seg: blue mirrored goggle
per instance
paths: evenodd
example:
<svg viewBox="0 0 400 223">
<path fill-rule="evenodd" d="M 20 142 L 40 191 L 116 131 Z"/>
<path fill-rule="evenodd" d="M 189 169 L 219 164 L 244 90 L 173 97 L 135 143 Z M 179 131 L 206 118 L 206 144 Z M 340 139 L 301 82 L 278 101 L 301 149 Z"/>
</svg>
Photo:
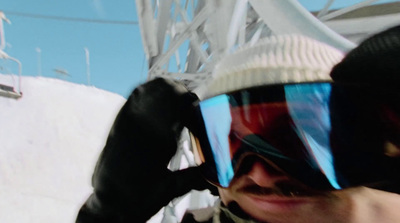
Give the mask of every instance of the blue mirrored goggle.
<svg viewBox="0 0 400 223">
<path fill-rule="evenodd" d="M 203 174 L 211 182 L 222 187 L 228 187 L 240 167 L 241 160 L 250 154 L 262 157 L 289 176 L 312 188 L 322 190 L 332 190 L 364 185 L 387 190 L 400 180 L 400 134 L 399 93 L 369 86 L 362 86 L 327 83 L 303 83 L 299 84 L 273 85 L 253 88 L 216 96 L 200 102 L 196 108 L 196 126 L 191 130 L 193 147 L 200 163 L 203 163 Z"/>
</svg>

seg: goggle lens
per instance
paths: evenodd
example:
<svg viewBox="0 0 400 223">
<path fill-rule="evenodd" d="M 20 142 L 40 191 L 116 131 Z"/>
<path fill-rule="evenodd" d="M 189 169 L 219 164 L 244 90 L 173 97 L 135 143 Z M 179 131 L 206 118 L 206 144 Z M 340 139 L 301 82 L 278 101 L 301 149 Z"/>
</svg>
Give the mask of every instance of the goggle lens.
<svg viewBox="0 0 400 223">
<path fill-rule="evenodd" d="M 387 171 L 385 161 L 388 157 L 383 147 L 369 148 L 361 148 L 359 144 L 353 141 L 343 142 L 339 137 L 344 134 L 375 134 L 377 130 L 365 129 L 345 129 L 344 124 L 356 125 L 365 120 L 353 120 L 347 115 L 340 117 L 346 109 L 358 110 L 366 103 L 378 107 L 383 107 L 371 101 L 359 99 L 354 93 L 365 95 L 365 88 L 350 86 L 337 85 L 330 83 L 310 83 L 308 84 L 291 84 L 254 88 L 217 96 L 200 102 L 197 108 L 199 122 L 192 138 L 200 161 L 204 166 L 204 174 L 211 182 L 223 187 L 228 187 L 238 169 L 240 161 L 245 154 L 256 154 L 263 157 L 273 163 L 290 176 L 311 187 L 318 189 L 341 189 L 351 186 L 379 182 L 385 180 L 386 174 L 368 177 L 368 169 L 361 169 L 370 164 L 382 166 L 369 167 L 372 172 Z M 391 129 L 389 134 L 379 134 L 380 141 L 388 141 L 387 136 L 395 134 L 399 137 L 399 123 L 395 124 L 393 120 L 399 120 L 399 114 L 392 109 L 390 118 L 379 122 L 390 122 Z M 371 114 L 380 113 L 374 107 Z M 362 174 L 354 179 L 348 179 L 358 174 Z M 358 156 L 361 160 L 355 160 L 353 156 Z M 392 157 L 397 163 L 399 157 Z M 365 131 L 360 133 L 351 131 Z M 397 133 L 393 132 L 397 127 Z M 340 107 L 345 105 L 350 107 Z"/>
</svg>

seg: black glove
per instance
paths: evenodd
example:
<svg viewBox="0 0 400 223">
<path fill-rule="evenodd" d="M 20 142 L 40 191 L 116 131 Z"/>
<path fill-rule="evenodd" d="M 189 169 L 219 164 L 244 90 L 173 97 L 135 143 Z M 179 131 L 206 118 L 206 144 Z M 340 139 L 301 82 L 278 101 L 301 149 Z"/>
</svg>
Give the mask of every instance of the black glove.
<svg viewBox="0 0 400 223">
<path fill-rule="evenodd" d="M 126 222 L 144 222 L 150 218 L 173 199 L 186 193 L 193 189 L 203 190 L 210 186 L 201 176 L 198 168 L 194 167 L 172 173 L 167 167 L 170 160 L 177 150 L 177 142 L 185 122 L 187 122 L 188 113 L 197 97 L 192 93 L 188 92 L 184 86 L 173 81 L 159 78 L 138 87 L 134 91 L 120 111 L 109 134 L 106 145 L 97 163 L 92 180 L 94 191 L 80 210 L 76 223 L 107 222 L 119 223 Z"/>
</svg>

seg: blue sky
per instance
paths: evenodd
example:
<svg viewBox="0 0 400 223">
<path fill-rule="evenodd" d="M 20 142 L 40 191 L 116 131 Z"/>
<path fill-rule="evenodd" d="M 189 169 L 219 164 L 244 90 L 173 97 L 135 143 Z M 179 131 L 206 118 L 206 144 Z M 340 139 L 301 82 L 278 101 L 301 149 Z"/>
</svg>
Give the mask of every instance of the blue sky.
<svg viewBox="0 0 400 223">
<path fill-rule="evenodd" d="M 143 49 L 139 26 L 135 24 L 95 23 L 35 18 L 18 15 L 17 13 L 22 13 L 64 17 L 81 18 L 96 20 L 124 21 L 137 22 L 136 8 L 134 0 L 107 1 L 103 0 L 76 0 L 62 1 L 40 0 L 31 1 L 27 0 L 3 0 L 0 6 L 12 24 L 4 24 L 7 46 L 5 50 L 7 54 L 20 60 L 23 66 L 23 75 L 38 76 L 38 53 L 35 48 L 41 48 L 41 75 L 47 77 L 58 77 L 54 69 L 62 69 L 68 71 L 70 76 L 60 78 L 80 84 L 87 84 L 85 53 L 84 48 L 88 48 L 90 55 L 90 62 L 91 84 L 98 88 L 114 92 L 127 97 L 133 88 L 146 80 L 147 66 Z M 325 4 L 326 0 L 299 0 L 311 10 L 318 10 Z M 333 7 L 354 4 L 358 0 L 336 0 Z M 17 69 L 12 69 L 15 73 Z"/>
<path fill-rule="evenodd" d="M 135 1 L 131 0 L 107 1 L 96 0 L 92 1 L 84 0 L 55 1 L 45 0 L 31 1 L 27 0 L 4 0 L 0 6 L 0 10 L 4 11 L 12 24 L 4 24 L 6 39 L 8 45 L 5 50 L 7 54 L 20 60 L 23 66 L 23 75 L 37 76 L 38 72 L 38 58 L 37 47 L 41 48 L 41 56 L 42 76 L 51 77 L 58 77 L 54 69 L 63 69 L 69 72 L 70 77 L 64 77 L 65 80 L 82 84 L 87 84 L 85 52 L 83 48 L 88 47 L 90 57 L 91 84 L 99 88 L 114 92 L 127 97 L 134 86 L 146 80 L 146 68 L 139 27 L 138 25 L 92 23 L 34 18 L 15 15 L 14 12 L 55 16 L 92 19 L 97 20 L 138 21 L 136 14 Z"/>
</svg>

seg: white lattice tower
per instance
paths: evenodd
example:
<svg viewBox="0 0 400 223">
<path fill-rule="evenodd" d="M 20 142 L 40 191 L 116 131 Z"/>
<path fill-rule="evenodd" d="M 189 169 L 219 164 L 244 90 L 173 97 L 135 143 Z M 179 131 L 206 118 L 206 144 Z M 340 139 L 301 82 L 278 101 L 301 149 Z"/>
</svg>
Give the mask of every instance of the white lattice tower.
<svg viewBox="0 0 400 223">
<path fill-rule="evenodd" d="M 205 80 L 209 75 L 218 59 L 242 45 L 249 42 L 256 42 L 259 38 L 273 34 L 294 33 L 301 33 L 328 43 L 338 48 L 346 50 L 354 46 L 351 42 L 343 38 L 328 28 L 299 4 L 296 0 L 277 1 L 273 0 L 239 0 L 235 1 L 213 0 L 204 1 L 186 0 L 163 0 L 159 1 L 143 0 L 136 1 L 143 43 L 149 66 L 148 78 L 151 79 L 160 76 L 178 79 L 186 82 L 189 88 L 193 89 Z"/>
</svg>

